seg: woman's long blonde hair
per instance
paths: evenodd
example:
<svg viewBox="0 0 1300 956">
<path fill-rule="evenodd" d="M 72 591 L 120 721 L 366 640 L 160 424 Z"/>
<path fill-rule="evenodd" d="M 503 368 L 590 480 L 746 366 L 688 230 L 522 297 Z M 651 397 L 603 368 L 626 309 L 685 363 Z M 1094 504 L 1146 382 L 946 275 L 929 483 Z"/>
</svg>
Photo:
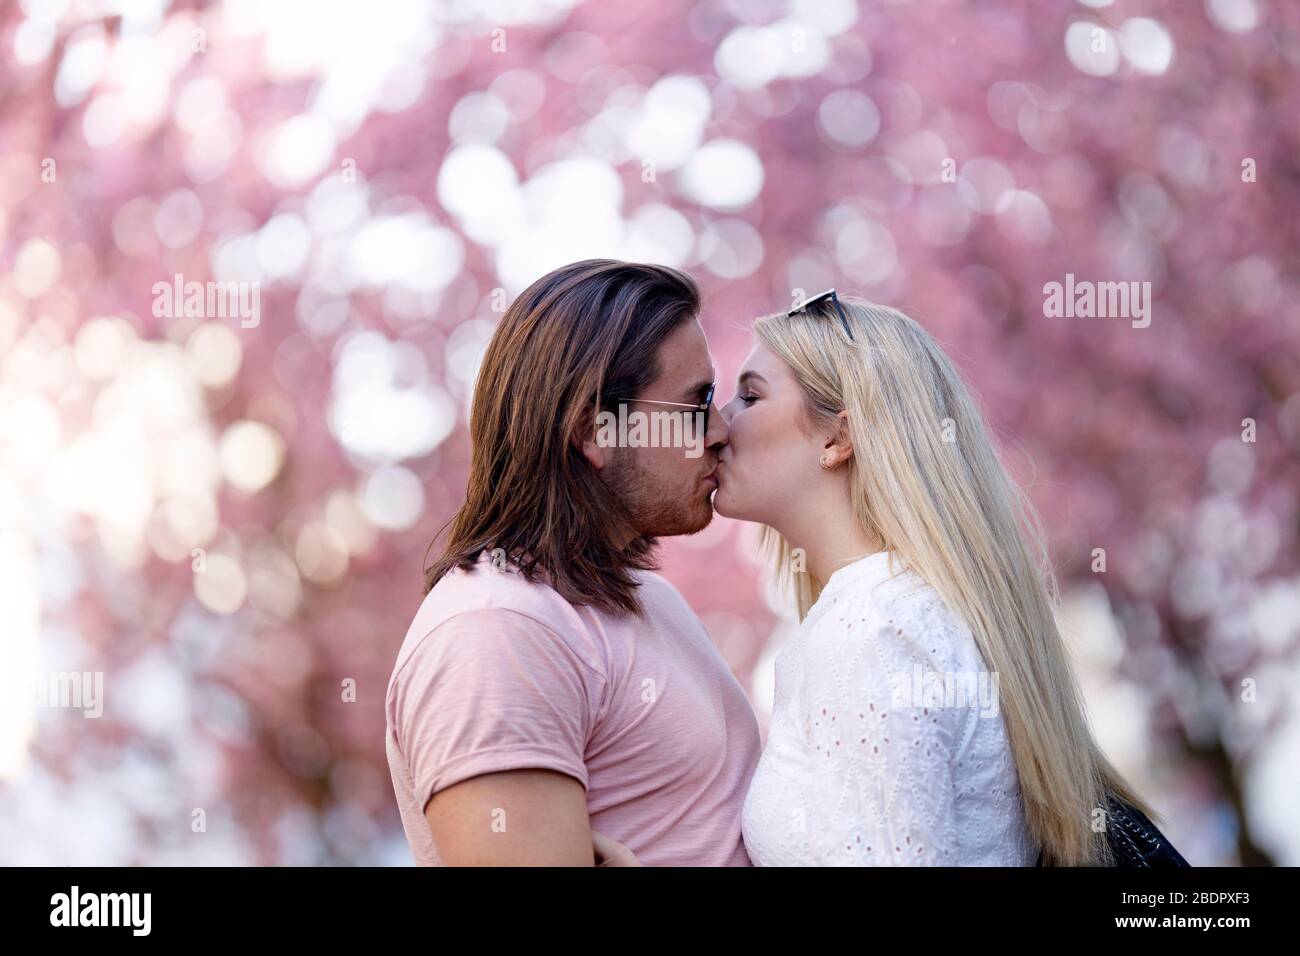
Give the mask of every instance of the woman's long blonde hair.
<svg viewBox="0 0 1300 956">
<path fill-rule="evenodd" d="M 803 391 L 810 423 L 835 427 L 837 413 L 846 409 L 854 456 L 849 460 L 852 504 L 859 524 L 933 587 L 966 621 L 989 670 L 998 675 L 999 702 L 1018 775 L 1029 830 L 1042 849 L 1044 865 L 1107 865 L 1113 862 L 1104 835 L 1093 826 L 1108 794 L 1122 798 L 1155 818 L 1106 758 L 1092 737 L 1082 700 L 1054 615 L 1059 596 L 1036 514 L 1026 495 L 1006 474 L 991 443 L 978 408 L 947 355 L 917 323 L 900 311 L 861 300 L 840 298 L 854 336 L 851 342 L 829 301 L 790 316 L 782 313 L 757 319 L 753 328 L 758 340 L 788 365 Z M 777 578 L 794 590 L 801 621 L 825 584 L 795 571 L 791 544 L 769 527 L 762 534 Z"/>
</svg>

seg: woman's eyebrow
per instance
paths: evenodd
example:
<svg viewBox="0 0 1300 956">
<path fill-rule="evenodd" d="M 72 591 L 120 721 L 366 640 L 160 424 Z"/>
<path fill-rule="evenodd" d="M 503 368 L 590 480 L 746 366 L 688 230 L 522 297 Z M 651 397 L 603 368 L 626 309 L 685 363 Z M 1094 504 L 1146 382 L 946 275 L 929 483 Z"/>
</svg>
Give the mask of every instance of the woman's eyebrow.
<svg viewBox="0 0 1300 956">
<path fill-rule="evenodd" d="M 743 386 L 747 380 L 754 379 L 765 384 L 766 384 L 766 379 L 754 370 L 747 370 L 738 377 L 738 387 Z"/>
</svg>

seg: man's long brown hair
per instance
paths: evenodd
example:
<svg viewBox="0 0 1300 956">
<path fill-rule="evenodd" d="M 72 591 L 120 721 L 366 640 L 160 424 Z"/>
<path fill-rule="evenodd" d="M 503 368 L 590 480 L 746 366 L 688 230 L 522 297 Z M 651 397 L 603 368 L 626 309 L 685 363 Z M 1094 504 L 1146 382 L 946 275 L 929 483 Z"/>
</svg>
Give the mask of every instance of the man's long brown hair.
<svg viewBox="0 0 1300 956">
<path fill-rule="evenodd" d="M 425 593 L 455 567 L 470 568 L 484 550 L 501 549 L 530 581 L 542 579 L 572 604 L 591 605 L 614 613 L 641 612 L 632 570 L 653 568 L 653 539 L 639 534 L 626 510 L 582 453 L 580 438 L 593 431 L 596 411 L 634 397 L 659 374 L 657 350 L 668 334 L 699 311 L 699 289 L 689 276 L 669 267 L 588 259 L 559 268 L 531 284 L 507 310 L 486 351 L 477 380 L 470 417 L 471 455 L 466 502 L 450 522 L 445 551 L 426 571 Z"/>
</svg>

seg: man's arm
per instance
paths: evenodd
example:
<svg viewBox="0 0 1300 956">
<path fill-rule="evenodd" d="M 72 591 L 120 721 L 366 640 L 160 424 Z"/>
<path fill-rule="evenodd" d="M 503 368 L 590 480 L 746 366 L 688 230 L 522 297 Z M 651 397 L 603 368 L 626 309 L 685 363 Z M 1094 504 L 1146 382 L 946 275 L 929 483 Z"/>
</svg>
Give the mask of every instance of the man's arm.
<svg viewBox="0 0 1300 956">
<path fill-rule="evenodd" d="M 584 786 L 574 777 L 551 770 L 525 769 L 481 774 L 435 793 L 424 811 L 442 864 L 449 866 L 593 866 L 595 862 Z"/>
</svg>

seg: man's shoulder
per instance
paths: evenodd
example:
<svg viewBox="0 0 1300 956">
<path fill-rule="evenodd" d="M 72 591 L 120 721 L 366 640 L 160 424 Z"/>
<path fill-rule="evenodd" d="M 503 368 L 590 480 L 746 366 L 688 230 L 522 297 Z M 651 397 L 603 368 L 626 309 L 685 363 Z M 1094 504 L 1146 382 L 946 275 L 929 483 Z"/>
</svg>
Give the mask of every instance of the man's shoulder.
<svg viewBox="0 0 1300 956">
<path fill-rule="evenodd" d="M 657 594 L 680 597 L 680 592 L 672 583 L 657 570 L 651 569 L 638 569 L 633 572 L 634 579 L 639 583 L 642 589 L 653 591 Z"/>
<path fill-rule="evenodd" d="M 697 616 L 677 587 L 667 578 L 656 570 L 639 570 L 634 573 L 634 577 L 639 583 L 639 594 L 645 615 L 663 614 L 671 612 L 684 613 L 694 620 L 698 620 Z"/>
<path fill-rule="evenodd" d="M 455 568 L 443 576 L 425 596 L 408 630 L 395 666 L 395 673 L 433 635 L 470 624 L 479 629 L 496 619 L 504 627 L 533 629 L 540 635 L 583 644 L 584 660 L 590 657 L 583 620 L 571 604 L 543 581 L 529 581 L 515 565 L 496 565 L 482 558 L 468 569 Z"/>
<path fill-rule="evenodd" d="M 446 618 L 463 612 L 496 609 L 543 617 L 567 617 L 573 613 L 573 606 L 541 578 L 530 580 L 514 563 L 496 563 L 481 555 L 471 568 L 455 568 L 442 578 L 426 596 L 421 608 L 422 612 L 427 610 L 431 618 Z"/>
</svg>

